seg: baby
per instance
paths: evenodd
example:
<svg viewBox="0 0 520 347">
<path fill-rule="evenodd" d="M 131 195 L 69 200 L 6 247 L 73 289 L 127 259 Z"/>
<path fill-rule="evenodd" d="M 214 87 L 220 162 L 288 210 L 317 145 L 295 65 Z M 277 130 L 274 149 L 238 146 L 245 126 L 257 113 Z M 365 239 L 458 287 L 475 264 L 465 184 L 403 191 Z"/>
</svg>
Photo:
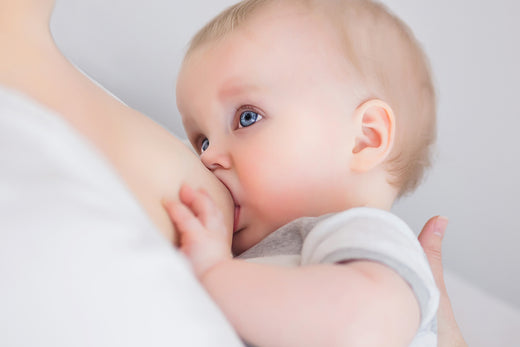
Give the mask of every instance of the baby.
<svg viewBox="0 0 520 347">
<path fill-rule="evenodd" d="M 181 248 L 189 258 L 199 279 L 243 338 L 250 343 L 261 346 L 435 346 L 438 292 L 426 258 L 413 233 L 402 220 L 388 212 L 396 199 L 416 188 L 429 162 L 430 147 L 435 137 L 435 96 L 427 60 L 409 29 L 383 6 L 369 0 L 252 0 L 242 2 L 221 13 L 194 37 L 181 69 L 177 86 L 177 101 L 186 131 L 201 160 L 231 192 L 235 205 L 232 252 L 239 257 L 233 259 L 229 249 L 229 233 L 217 208 L 205 192 L 185 186 L 180 191 L 180 203 L 167 204 L 170 216 L 181 236 Z"/>
</svg>

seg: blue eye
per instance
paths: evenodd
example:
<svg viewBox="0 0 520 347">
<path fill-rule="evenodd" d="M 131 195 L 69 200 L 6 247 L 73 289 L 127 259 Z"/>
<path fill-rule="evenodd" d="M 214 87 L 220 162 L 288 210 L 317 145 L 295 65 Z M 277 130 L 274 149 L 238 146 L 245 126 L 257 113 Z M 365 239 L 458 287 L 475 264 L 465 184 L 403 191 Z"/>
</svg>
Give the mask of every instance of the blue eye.
<svg viewBox="0 0 520 347">
<path fill-rule="evenodd" d="M 209 146 L 209 140 L 206 138 L 204 138 L 203 142 L 202 140 L 201 149 L 200 148 L 201 152 L 201 153 L 205 151 Z"/>
<path fill-rule="evenodd" d="M 239 123 L 239 128 L 248 127 L 255 123 L 263 117 L 257 113 L 253 111 L 245 111 L 241 113 Z"/>
</svg>

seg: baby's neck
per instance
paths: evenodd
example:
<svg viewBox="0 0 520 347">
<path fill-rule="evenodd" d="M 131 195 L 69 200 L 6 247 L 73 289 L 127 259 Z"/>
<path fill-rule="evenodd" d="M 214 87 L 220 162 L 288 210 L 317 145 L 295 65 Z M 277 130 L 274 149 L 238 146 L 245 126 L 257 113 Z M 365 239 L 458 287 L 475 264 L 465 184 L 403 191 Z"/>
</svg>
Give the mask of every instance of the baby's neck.
<svg viewBox="0 0 520 347">
<path fill-rule="evenodd" d="M 398 190 L 387 181 L 387 174 L 385 170 L 381 168 L 370 173 L 366 173 L 359 177 L 357 179 L 356 183 L 352 185 L 353 187 L 352 202 L 351 200 L 352 207 L 370 207 L 390 211 L 398 195 Z"/>
</svg>

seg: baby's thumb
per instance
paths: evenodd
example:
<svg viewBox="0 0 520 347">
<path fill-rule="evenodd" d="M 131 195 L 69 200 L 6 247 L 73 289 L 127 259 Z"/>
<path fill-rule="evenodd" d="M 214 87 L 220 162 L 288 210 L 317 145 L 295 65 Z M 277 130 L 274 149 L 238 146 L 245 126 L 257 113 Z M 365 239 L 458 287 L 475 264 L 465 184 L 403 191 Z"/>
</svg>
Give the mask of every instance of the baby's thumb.
<svg viewBox="0 0 520 347">
<path fill-rule="evenodd" d="M 438 216 L 430 218 L 425 225 L 418 237 L 419 241 L 425 252 L 429 262 L 436 282 L 439 287 L 444 287 L 443 269 L 442 262 L 442 242 L 446 228 L 448 224 L 448 219 L 445 217 Z"/>
</svg>

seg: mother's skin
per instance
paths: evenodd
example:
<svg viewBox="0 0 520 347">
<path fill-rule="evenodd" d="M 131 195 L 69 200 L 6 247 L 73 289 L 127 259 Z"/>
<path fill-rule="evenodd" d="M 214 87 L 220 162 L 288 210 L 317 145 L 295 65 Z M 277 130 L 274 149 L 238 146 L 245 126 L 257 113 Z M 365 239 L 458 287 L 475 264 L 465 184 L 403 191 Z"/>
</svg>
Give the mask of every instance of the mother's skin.
<svg viewBox="0 0 520 347">
<path fill-rule="evenodd" d="M 158 229 L 169 239 L 176 243 L 176 235 L 161 202 L 163 198 L 176 199 L 180 185 L 185 182 L 194 187 L 204 187 L 221 208 L 231 231 L 233 218 L 233 203 L 226 189 L 200 162 L 188 148 L 163 128 L 142 114 L 120 103 L 74 68 L 57 48 L 51 36 L 49 26 L 54 0 L 0 0 L 0 84 L 19 91 L 55 111 L 71 124 L 76 130 L 87 138 L 107 157 Z M 426 224 L 419 238 L 431 264 L 441 295 L 439 311 L 439 347 L 459 347 L 466 346 L 454 317 L 444 283 L 440 253 L 442 239 L 435 232 L 443 233 L 447 224 L 434 218 Z"/>
<path fill-rule="evenodd" d="M 55 0 L 0 0 L 0 83 L 23 92 L 59 114 L 100 149 L 109 160 L 155 224 L 168 239 L 175 240 L 172 224 L 161 203 L 163 197 L 176 198 L 181 182 L 186 182 L 196 187 L 204 187 L 222 208 L 227 221 L 232 228 L 232 201 L 226 189 L 202 164 L 191 150 L 166 130 L 140 113 L 124 105 L 109 95 L 80 72 L 65 58 L 57 48 L 50 33 L 49 22 Z"/>
</svg>

